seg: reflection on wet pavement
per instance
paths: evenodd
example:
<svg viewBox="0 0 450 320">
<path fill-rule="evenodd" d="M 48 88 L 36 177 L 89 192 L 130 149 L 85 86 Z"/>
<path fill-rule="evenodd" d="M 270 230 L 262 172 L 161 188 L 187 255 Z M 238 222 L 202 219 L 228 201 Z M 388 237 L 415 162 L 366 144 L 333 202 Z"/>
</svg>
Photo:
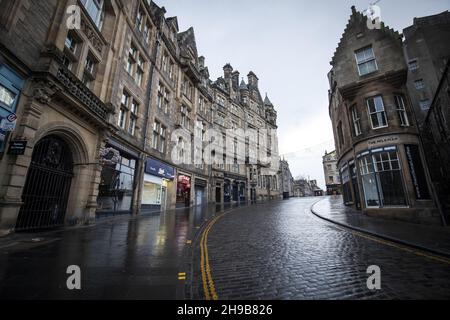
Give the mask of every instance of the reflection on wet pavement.
<svg viewBox="0 0 450 320">
<path fill-rule="evenodd" d="M 174 299 L 183 297 L 184 283 L 179 281 L 177 277 L 186 247 L 186 242 L 192 238 L 204 221 L 217 212 L 228 208 L 212 206 L 175 210 L 156 215 L 125 218 L 102 222 L 92 227 L 84 227 L 38 234 L 43 240 L 38 243 L 18 241 L 4 246 L 0 245 L 0 298 L 5 299 L 23 298 L 28 299 Z M 68 265 L 78 265 L 81 269 L 81 290 L 68 290 L 66 286 L 68 276 L 66 272 Z M 31 238 L 35 235 L 17 234 L 15 238 Z"/>
</svg>

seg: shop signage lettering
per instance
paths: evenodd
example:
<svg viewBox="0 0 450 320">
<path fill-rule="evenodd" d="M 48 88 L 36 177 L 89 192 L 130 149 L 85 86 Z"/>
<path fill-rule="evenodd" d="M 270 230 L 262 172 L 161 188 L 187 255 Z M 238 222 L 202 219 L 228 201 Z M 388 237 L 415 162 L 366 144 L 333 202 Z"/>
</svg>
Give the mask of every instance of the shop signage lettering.
<svg viewBox="0 0 450 320">
<path fill-rule="evenodd" d="M 148 159 L 145 166 L 145 173 L 153 175 L 167 179 L 172 180 L 174 179 L 174 168 L 154 159 Z"/>
<path fill-rule="evenodd" d="M 11 141 L 10 144 L 8 151 L 8 154 L 11 155 L 24 155 L 26 149 L 27 143 L 27 141 Z"/>
<path fill-rule="evenodd" d="M 430 199 L 430 195 L 427 183 L 423 165 L 421 159 L 419 149 L 417 145 L 405 145 L 406 155 L 410 173 L 414 188 L 416 197 L 416 199 L 421 200 L 425 200 Z"/>
<path fill-rule="evenodd" d="M 378 146 L 384 145 L 390 143 L 388 144 L 396 143 L 399 141 L 399 137 L 397 136 L 391 136 L 387 137 L 382 137 L 374 139 L 368 141 L 368 147 L 371 148 Z"/>
</svg>

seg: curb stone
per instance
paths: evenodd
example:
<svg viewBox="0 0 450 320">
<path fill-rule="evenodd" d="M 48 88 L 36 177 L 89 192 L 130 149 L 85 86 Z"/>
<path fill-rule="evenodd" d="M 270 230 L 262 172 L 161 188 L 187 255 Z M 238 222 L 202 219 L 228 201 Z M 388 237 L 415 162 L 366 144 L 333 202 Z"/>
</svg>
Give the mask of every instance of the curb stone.
<svg viewBox="0 0 450 320">
<path fill-rule="evenodd" d="M 434 255 L 443 257 L 450 258 L 450 254 L 442 251 L 433 249 L 413 243 L 397 238 L 378 233 L 354 226 L 333 220 L 333 219 L 325 217 L 315 211 L 314 206 L 320 202 L 325 200 L 319 200 L 311 205 L 310 210 L 312 214 L 321 219 L 340 226 L 349 229 L 363 233 L 389 241 L 409 247 L 430 253 Z"/>
</svg>

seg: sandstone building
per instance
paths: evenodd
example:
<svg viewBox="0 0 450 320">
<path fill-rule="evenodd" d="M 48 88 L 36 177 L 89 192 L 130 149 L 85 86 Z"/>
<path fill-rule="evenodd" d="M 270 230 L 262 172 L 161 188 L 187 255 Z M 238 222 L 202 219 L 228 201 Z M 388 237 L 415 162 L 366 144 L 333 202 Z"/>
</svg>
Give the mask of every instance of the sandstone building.
<svg viewBox="0 0 450 320">
<path fill-rule="evenodd" d="M 205 134 L 211 128 L 220 130 L 234 127 L 277 130 L 275 108 L 267 97 L 264 101 L 259 93 L 257 76 L 251 71 L 248 76 L 248 84 L 239 80 L 239 73 L 227 65 L 224 69 L 224 77 L 214 82 L 210 80 L 204 57 L 198 55 L 193 28 L 180 32 L 176 17 L 166 17 L 164 8 L 149 0 L 74 0 L 18 1 L 0 0 L 0 121 L 0 234 L 93 222 L 102 217 L 120 214 L 150 213 L 168 209 L 213 203 L 260 201 L 279 198 L 281 193 L 278 168 L 263 162 L 238 161 L 238 153 L 225 163 L 218 161 L 217 165 L 207 165 L 206 159 L 219 156 L 205 147 L 211 140 Z M 274 147 L 257 145 L 258 149 L 277 157 L 276 133 L 271 142 Z"/>
<path fill-rule="evenodd" d="M 425 164 L 424 153 L 407 88 L 408 67 L 404 58 L 401 34 L 382 24 L 380 29 L 371 29 L 367 27 L 367 17 L 352 7 L 352 14 L 331 62 L 332 68 L 329 74 L 330 89 L 329 94 L 330 101 L 329 108 L 334 133 L 339 169 L 343 186 L 345 203 L 370 215 L 423 223 L 439 224 L 443 221 L 436 207 L 431 189 L 430 175 Z"/>
<path fill-rule="evenodd" d="M 340 195 L 342 192 L 342 187 L 340 181 L 340 176 L 339 171 L 337 165 L 337 155 L 335 150 L 329 153 L 327 151 L 323 157 L 323 165 L 325 181 L 327 190 L 326 191 L 326 195 Z M 348 192 L 351 190 L 345 190 Z"/>
</svg>

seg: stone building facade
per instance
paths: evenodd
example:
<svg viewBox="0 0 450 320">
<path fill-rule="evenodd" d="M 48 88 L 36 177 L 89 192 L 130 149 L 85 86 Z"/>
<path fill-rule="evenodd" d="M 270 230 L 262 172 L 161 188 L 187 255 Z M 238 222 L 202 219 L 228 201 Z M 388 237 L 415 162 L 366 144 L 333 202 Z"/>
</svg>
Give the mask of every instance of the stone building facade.
<svg viewBox="0 0 450 320">
<path fill-rule="evenodd" d="M 323 165 L 325 181 L 327 190 L 326 191 L 326 195 L 340 195 L 342 192 L 342 188 L 339 171 L 337 165 L 338 161 L 336 151 L 333 151 L 329 153 L 327 151 L 323 157 Z"/>
<path fill-rule="evenodd" d="M 292 197 L 294 197 L 294 179 L 291 172 L 289 167 L 289 163 L 285 160 L 281 160 L 280 164 L 281 178 L 281 188 L 283 199 L 288 199 Z"/>
<path fill-rule="evenodd" d="M 0 0 L 0 118 L 0 235 L 16 231 L 89 223 L 109 215 L 147 213 L 180 207 L 217 203 L 275 199 L 281 195 L 278 169 L 264 171 L 271 164 L 243 162 L 237 166 L 214 167 L 206 164 L 208 139 L 205 135 L 207 129 L 234 126 L 236 121 L 238 126 L 276 129 L 276 111 L 268 99 L 264 101 L 259 93 L 257 76 L 250 72 L 247 86 L 243 81 L 239 86 L 239 73 L 226 65 L 224 78 L 211 82 L 204 58 L 198 55 L 193 28 L 180 33 L 176 17 L 166 17 L 164 8 L 149 0 L 76 0 L 18 1 Z M 276 148 L 268 148 L 267 153 L 277 153 Z M 276 137 L 271 142 L 277 145 Z M 229 197 L 226 190 L 232 190 Z"/>
<path fill-rule="evenodd" d="M 415 18 L 411 26 L 403 30 L 404 39 L 403 46 L 405 59 L 408 65 L 408 77 L 407 86 L 410 94 L 411 102 L 415 112 L 419 126 L 421 128 L 433 100 L 434 95 L 437 90 L 447 60 L 450 55 L 450 42 L 446 40 L 450 38 L 450 12 L 446 11 L 436 15 L 424 17 Z"/>
<path fill-rule="evenodd" d="M 369 215 L 396 219 L 420 223 L 439 224 L 443 221 L 435 205 L 431 189 L 430 176 L 425 163 L 424 153 L 407 88 L 407 80 L 408 68 L 403 55 L 402 36 L 382 23 L 380 29 L 370 29 L 367 25 L 367 17 L 352 7 L 352 14 L 331 62 L 332 68 L 329 74 L 330 89 L 329 93 L 330 103 L 329 108 L 334 134 L 340 174 L 343 187 L 345 204 L 360 210 Z"/>
<path fill-rule="evenodd" d="M 422 129 L 423 133 L 424 148 L 428 162 L 434 188 L 438 199 L 439 207 L 445 219 L 447 227 L 450 222 L 450 126 L 450 57 L 449 57 L 433 99 L 431 106 L 426 117 L 425 117 Z"/>
<path fill-rule="evenodd" d="M 438 205 L 447 225 L 450 223 L 450 164 L 449 128 L 450 119 L 449 108 L 450 104 L 449 81 L 450 46 L 450 12 L 446 11 L 439 14 L 414 19 L 413 25 L 404 30 L 404 54 L 409 67 L 408 76 L 408 87 L 423 139 L 425 153 L 433 184 L 433 188 L 437 195 Z"/>
</svg>

